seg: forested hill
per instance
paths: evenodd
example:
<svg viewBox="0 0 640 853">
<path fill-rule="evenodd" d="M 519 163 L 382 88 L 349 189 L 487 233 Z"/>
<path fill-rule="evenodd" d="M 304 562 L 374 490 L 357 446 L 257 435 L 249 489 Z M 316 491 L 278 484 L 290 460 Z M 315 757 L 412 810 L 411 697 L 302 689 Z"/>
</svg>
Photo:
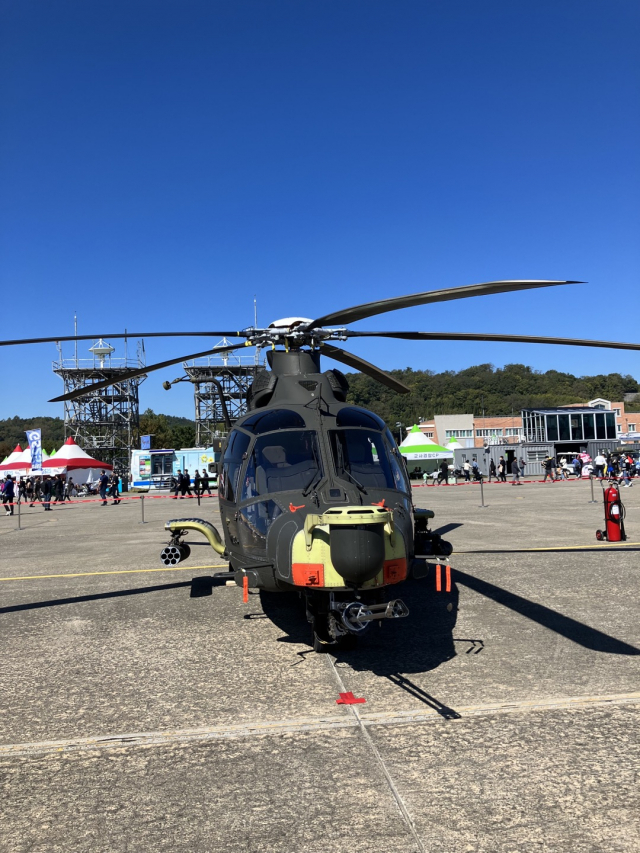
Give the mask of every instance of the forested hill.
<svg viewBox="0 0 640 853">
<path fill-rule="evenodd" d="M 640 384 L 630 375 L 613 374 L 579 378 L 559 371 L 537 372 L 526 366 L 515 364 L 496 369 L 490 363 L 455 372 L 436 373 L 409 369 L 389 372 L 413 389 L 410 395 L 398 395 L 364 375 L 357 373 L 347 374 L 350 387 L 348 402 L 375 410 L 393 427 L 398 420 L 407 426 L 438 414 L 470 413 L 489 416 L 507 416 L 529 407 L 550 407 L 591 400 L 599 396 L 612 401 L 623 401 L 625 393 L 640 392 Z M 64 424 L 62 419 L 43 416 L 24 418 L 18 416 L 0 421 L 0 460 L 10 453 L 17 444 L 25 446 L 25 429 L 42 428 L 43 445 L 47 451 L 59 448 L 64 440 Z M 195 438 L 194 422 L 190 419 L 158 414 L 149 409 L 141 415 L 141 434 L 153 433 L 153 447 L 185 447 L 193 445 Z M 640 411 L 640 399 L 625 405 L 628 411 Z"/>
<path fill-rule="evenodd" d="M 482 364 L 457 372 L 434 373 L 430 371 L 398 370 L 388 372 L 412 389 L 412 394 L 399 395 L 360 373 L 346 373 L 350 386 L 348 400 L 353 403 L 374 410 L 392 426 L 398 421 L 408 425 L 432 418 L 434 414 L 472 413 L 476 415 L 503 416 L 517 415 L 522 408 L 553 407 L 579 402 L 585 403 L 599 396 L 612 401 L 623 401 L 625 393 L 640 392 L 640 385 L 632 376 L 616 374 L 578 377 L 557 371 L 537 372 L 524 365 L 513 364 L 497 369 L 490 364 Z M 640 410 L 639 399 L 626 405 L 627 411 Z"/>
</svg>

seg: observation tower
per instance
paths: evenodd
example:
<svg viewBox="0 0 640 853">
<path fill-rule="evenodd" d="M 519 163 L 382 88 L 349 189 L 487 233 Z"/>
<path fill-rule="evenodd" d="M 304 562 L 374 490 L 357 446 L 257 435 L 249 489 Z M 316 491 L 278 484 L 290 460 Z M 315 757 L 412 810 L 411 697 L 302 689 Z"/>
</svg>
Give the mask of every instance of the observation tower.
<svg viewBox="0 0 640 853">
<path fill-rule="evenodd" d="M 145 366 L 143 342 L 138 343 L 135 359 L 127 356 L 127 341 L 125 337 L 123 357 L 113 358 L 114 347 L 102 339 L 97 340 L 89 350 L 92 358 L 78 358 L 77 343 L 74 358 L 68 359 L 63 358 L 61 346 L 58 345 L 59 360 L 53 362 L 53 370 L 64 381 L 64 394 L 79 388 L 86 388 L 86 395 L 64 403 L 65 436 L 74 438 L 80 446 L 96 458 L 114 465 L 115 470 L 122 474 L 129 470 L 131 450 L 139 445 L 139 385 L 147 376 L 141 376 L 123 381 L 118 378 L 128 370 Z M 92 384 L 103 380 L 111 380 L 110 386 L 95 391 L 91 391 Z"/>
</svg>

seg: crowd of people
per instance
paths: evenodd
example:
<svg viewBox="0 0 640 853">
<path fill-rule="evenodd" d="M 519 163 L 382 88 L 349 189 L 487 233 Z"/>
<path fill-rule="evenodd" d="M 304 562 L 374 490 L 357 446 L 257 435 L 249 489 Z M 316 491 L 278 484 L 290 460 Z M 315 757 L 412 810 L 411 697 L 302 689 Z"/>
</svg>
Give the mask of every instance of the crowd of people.
<svg viewBox="0 0 640 853">
<path fill-rule="evenodd" d="M 31 507 L 41 505 L 45 511 L 51 511 L 51 505 L 73 500 L 74 498 L 98 495 L 102 506 L 108 505 L 110 499 L 114 506 L 121 502 L 121 484 L 127 475 L 122 478 L 116 473 L 109 473 L 102 469 L 98 482 L 79 485 L 73 481 L 73 477 L 64 474 L 18 477 L 8 475 L 0 481 L 0 492 L 6 515 L 14 515 L 14 505 L 17 500 Z M 189 470 L 179 471 L 170 479 L 169 486 L 173 499 L 188 497 L 201 497 L 206 494 L 212 496 L 212 488 L 216 489 L 216 479 L 205 470 L 195 472 L 192 482 Z"/>
<path fill-rule="evenodd" d="M 541 462 L 544 473 L 543 482 L 565 480 L 572 478 L 580 479 L 583 475 L 583 470 L 586 464 L 585 477 L 589 473 L 598 478 L 615 479 L 621 481 L 625 487 L 630 487 L 632 478 L 640 476 L 640 459 L 624 453 L 600 453 L 592 462 L 587 455 L 562 455 L 559 459 L 553 456 L 548 456 Z M 506 483 L 510 474 L 512 485 L 520 485 L 520 479 L 525 473 L 526 464 L 523 458 L 513 458 L 510 462 L 500 455 L 498 462 L 491 458 L 488 468 L 488 482 L 496 481 Z M 486 475 L 480 469 L 477 461 L 465 461 L 460 468 L 452 470 L 449 462 L 443 460 L 439 465 L 436 483 L 447 485 L 452 475 L 457 478 L 464 478 L 465 482 L 482 480 Z M 425 483 L 428 476 L 424 474 Z"/>
<path fill-rule="evenodd" d="M 526 463 L 523 458 L 518 459 L 514 458 L 510 464 L 505 460 L 504 456 L 500 456 L 497 464 L 492 458 L 489 463 L 488 474 L 488 481 L 507 482 L 508 472 L 512 475 L 512 485 L 520 485 L 520 478 L 525 472 Z M 452 471 L 455 477 L 463 477 L 465 482 L 481 481 L 486 475 L 481 471 L 477 460 L 473 459 L 471 462 L 465 461 L 460 469 Z M 449 463 L 443 459 L 438 469 L 437 484 L 447 485 L 450 474 Z"/>
<path fill-rule="evenodd" d="M 200 470 L 195 471 L 193 479 L 193 493 L 191 487 L 191 477 L 187 468 L 183 473 L 180 468 L 175 477 L 172 477 L 169 485 L 171 493 L 173 491 L 173 499 L 188 497 L 202 497 L 207 492 L 211 497 L 211 479 L 209 474 L 204 468 L 201 475 Z"/>
<path fill-rule="evenodd" d="M 14 515 L 14 504 L 16 499 L 32 508 L 37 504 L 41 505 L 45 511 L 51 511 L 51 504 L 62 503 L 72 500 L 77 497 L 99 493 L 103 501 L 103 505 L 107 503 L 107 496 L 112 498 L 114 504 L 120 503 L 120 477 L 116 474 L 107 475 L 103 470 L 96 489 L 88 484 L 80 485 L 74 482 L 73 477 L 62 474 L 20 477 L 16 480 L 12 475 L 7 475 L 0 483 L 0 492 L 6 515 Z"/>
</svg>

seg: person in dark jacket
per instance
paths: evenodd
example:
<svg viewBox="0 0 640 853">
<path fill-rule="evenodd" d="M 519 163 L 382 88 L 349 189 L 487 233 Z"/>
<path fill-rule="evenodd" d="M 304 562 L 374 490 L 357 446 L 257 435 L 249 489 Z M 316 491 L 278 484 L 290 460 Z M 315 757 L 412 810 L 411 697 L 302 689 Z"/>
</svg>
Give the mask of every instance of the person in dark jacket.
<svg viewBox="0 0 640 853">
<path fill-rule="evenodd" d="M 194 475 L 194 491 L 197 498 L 201 497 L 201 479 L 200 474 L 197 468 Z"/>
<path fill-rule="evenodd" d="M 189 497 L 193 497 L 191 490 L 191 481 L 190 474 L 186 468 L 182 477 L 181 490 L 182 496 L 188 495 Z"/>
<path fill-rule="evenodd" d="M 513 478 L 512 485 L 521 485 L 520 478 L 520 469 L 518 461 L 515 456 L 511 464 L 511 471 Z"/>
<path fill-rule="evenodd" d="M 104 469 L 101 471 L 101 475 L 99 479 L 99 494 L 102 501 L 102 505 L 105 506 L 107 505 L 107 491 L 109 487 L 109 478 Z"/>
<path fill-rule="evenodd" d="M 110 483 L 109 494 L 113 500 L 113 504 L 116 505 L 120 503 L 119 491 L 120 479 L 118 475 L 114 472 L 111 478 Z"/>
<path fill-rule="evenodd" d="M 543 482 L 546 482 L 548 477 L 552 483 L 555 481 L 555 462 L 554 458 L 549 456 L 543 462 L 543 467 L 545 472 Z"/>
<path fill-rule="evenodd" d="M 449 467 L 447 462 L 444 459 L 439 466 L 439 474 L 437 480 L 437 484 L 440 485 L 441 481 L 444 485 L 448 485 Z"/>
<path fill-rule="evenodd" d="M 64 489 L 63 482 L 61 478 L 62 475 L 57 475 L 53 484 L 53 488 L 54 498 L 55 502 L 63 502 L 64 498 Z"/>
<path fill-rule="evenodd" d="M 182 490 L 183 476 L 181 469 L 178 469 L 174 494 L 174 500 L 180 495 L 182 500 L 182 496 L 180 494 Z"/>
<path fill-rule="evenodd" d="M 14 515 L 13 504 L 15 493 L 15 489 L 12 477 L 8 475 L 4 484 L 2 492 L 2 501 L 5 508 L 5 515 Z"/>
<path fill-rule="evenodd" d="M 41 492 L 43 505 L 45 511 L 50 511 L 51 509 L 50 505 L 52 492 L 52 484 L 51 480 L 49 476 L 45 475 L 41 487 Z"/>
<path fill-rule="evenodd" d="M 204 468 L 201 480 L 201 494 L 204 495 L 205 489 L 211 497 L 210 483 L 210 479 L 208 471 Z"/>
<path fill-rule="evenodd" d="M 489 482 L 491 482 L 493 477 L 497 477 L 497 473 L 495 461 L 491 458 L 489 465 Z"/>
</svg>

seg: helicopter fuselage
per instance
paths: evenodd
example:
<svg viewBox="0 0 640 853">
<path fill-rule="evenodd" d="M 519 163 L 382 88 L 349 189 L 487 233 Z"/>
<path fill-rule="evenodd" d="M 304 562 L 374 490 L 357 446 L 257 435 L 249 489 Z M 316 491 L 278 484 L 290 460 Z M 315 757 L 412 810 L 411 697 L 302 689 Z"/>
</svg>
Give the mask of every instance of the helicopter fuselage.
<svg viewBox="0 0 640 853">
<path fill-rule="evenodd" d="M 321 372 L 316 351 L 271 352 L 271 371 L 254 387 L 251 411 L 236 422 L 223 449 L 219 487 L 220 507 L 226 550 L 232 569 L 247 575 L 251 587 L 273 590 L 300 588 L 330 591 L 375 589 L 406 579 L 413 555 L 413 511 L 409 479 L 394 438 L 382 420 L 370 411 L 345 403 L 346 384 L 338 371 Z"/>
</svg>

